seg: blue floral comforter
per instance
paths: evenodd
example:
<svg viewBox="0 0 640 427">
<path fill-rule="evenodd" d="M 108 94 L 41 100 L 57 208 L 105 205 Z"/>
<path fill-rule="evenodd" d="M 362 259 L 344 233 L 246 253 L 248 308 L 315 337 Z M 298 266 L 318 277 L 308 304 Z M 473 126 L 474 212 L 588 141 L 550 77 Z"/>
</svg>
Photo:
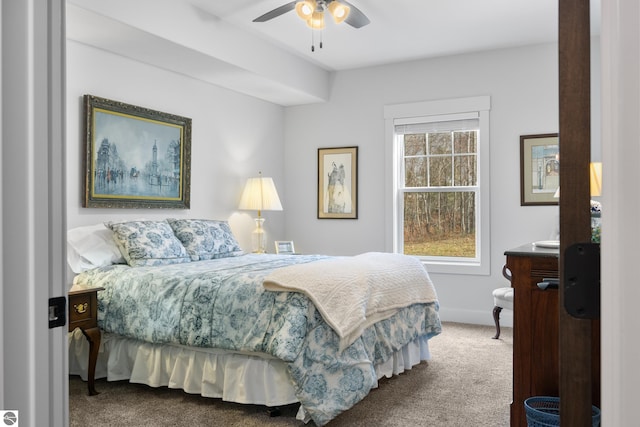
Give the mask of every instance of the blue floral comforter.
<svg viewBox="0 0 640 427">
<path fill-rule="evenodd" d="M 301 293 L 265 291 L 262 281 L 273 269 L 299 263 L 305 263 L 327 258 L 319 255 L 258 255 L 248 254 L 243 256 L 163 266 L 133 267 L 118 265 L 93 269 L 76 276 L 74 284 L 80 287 L 105 287 L 98 295 L 98 323 L 103 331 L 152 343 L 169 343 L 190 346 L 267 353 L 287 362 L 298 398 L 305 411 L 319 427 L 364 398 L 377 383 L 374 366 L 385 361 L 397 350 L 418 337 L 433 337 L 441 332 L 437 303 L 416 304 L 403 309 L 393 316 L 366 329 L 362 336 L 343 352 L 338 351 L 339 337 L 324 321 L 310 300 Z"/>
</svg>

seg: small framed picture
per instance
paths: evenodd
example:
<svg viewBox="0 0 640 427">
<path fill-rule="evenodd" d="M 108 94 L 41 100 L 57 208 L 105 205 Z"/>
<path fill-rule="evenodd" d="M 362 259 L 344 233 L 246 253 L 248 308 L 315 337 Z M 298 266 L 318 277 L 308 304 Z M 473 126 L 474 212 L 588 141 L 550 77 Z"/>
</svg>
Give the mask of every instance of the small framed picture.
<svg viewBox="0 0 640 427">
<path fill-rule="evenodd" d="M 534 135 L 524 135 L 520 137 L 521 200 L 521 206 L 540 205 L 559 205 L 557 196 L 559 185 L 559 170 L 560 166 L 559 151 L 559 141 L 557 133 Z"/>
<path fill-rule="evenodd" d="M 276 254 L 285 254 L 292 255 L 295 253 L 293 241 L 275 241 L 275 244 Z"/>
</svg>

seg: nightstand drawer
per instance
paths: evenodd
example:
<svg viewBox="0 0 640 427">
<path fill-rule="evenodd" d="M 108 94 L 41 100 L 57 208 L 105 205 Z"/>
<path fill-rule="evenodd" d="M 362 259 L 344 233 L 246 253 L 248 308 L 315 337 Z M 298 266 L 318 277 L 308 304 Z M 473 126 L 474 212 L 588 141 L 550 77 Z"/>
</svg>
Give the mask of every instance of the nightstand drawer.
<svg viewBox="0 0 640 427">
<path fill-rule="evenodd" d="M 76 327 L 86 328 L 84 329 L 95 327 L 97 326 L 97 292 L 103 288 L 94 289 L 71 292 L 69 294 L 69 331 L 73 331 Z"/>
</svg>

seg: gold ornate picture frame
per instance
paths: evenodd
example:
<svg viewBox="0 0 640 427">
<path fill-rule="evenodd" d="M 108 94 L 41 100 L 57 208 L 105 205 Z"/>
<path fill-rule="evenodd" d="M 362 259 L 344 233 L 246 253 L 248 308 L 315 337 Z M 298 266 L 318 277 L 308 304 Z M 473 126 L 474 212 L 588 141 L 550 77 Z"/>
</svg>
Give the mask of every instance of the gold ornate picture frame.
<svg viewBox="0 0 640 427">
<path fill-rule="evenodd" d="M 84 188 L 83 207 L 96 208 L 172 208 L 185 209 L 190 207 L 191 119 L 86 94 L 83 98 L 85 119 Z"/>
</svg>

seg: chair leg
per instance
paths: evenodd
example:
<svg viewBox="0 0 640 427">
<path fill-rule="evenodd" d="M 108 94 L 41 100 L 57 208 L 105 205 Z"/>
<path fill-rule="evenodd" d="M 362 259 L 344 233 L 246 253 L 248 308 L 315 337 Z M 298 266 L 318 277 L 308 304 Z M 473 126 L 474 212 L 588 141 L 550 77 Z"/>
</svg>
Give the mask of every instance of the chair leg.
<svg viewBox="0 0 640 427">
<path fill-rule="evenodd" d="M 493 310 L 493 316 L 496 327 L 496 335 L 492 338 L 494 339 L 498 339 L 500 335 L 500 326 L 499 322 L 500 314 L 502 310 L 502 307 L 496 306 L 495 306 Z"/>
</svg>

